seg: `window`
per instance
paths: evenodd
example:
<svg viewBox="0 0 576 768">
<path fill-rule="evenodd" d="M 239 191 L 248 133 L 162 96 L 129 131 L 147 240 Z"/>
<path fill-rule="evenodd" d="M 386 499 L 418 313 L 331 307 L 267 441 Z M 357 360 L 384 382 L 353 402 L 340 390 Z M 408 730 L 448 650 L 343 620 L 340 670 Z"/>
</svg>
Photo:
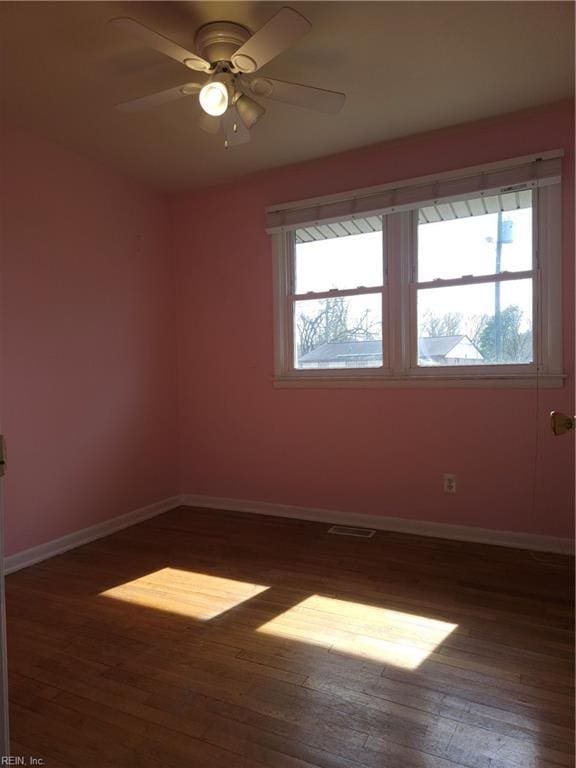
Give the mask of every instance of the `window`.
<svg viewBox="0 0 576 768">
<path fill-rule="evenodd" d="M 268 229 L 275 241 L 276 383 L 288 386 L 413 385 L 500 386 L 562 385 L 560 309 L 560 153 L 543 155 L 408 182 L 270 209 L 267 213 Z"/>
<path fill-rule="evenodd" d="M 381 218 L 373 217 L 372 221 L 344 222 L 313 231 L 304 229 L 296 230 L 294 252 L 295 294 L 288 297 L 293 306 L 294 368 L 307 370 L 316 369 L 381 367 L 383 362 L 382 324 L 383 310 L 383 278 L 382 225 Z"/>
<path fill-rule="evenodd" d="M 534 258 L 532 212 L 532 190 L 497 195 L 420 208 L 418 212 L 417 253 L 417 290 L 418 366 L 498 365 L 534 364 L 533 304 L 534 296 Z"/>
</svg>

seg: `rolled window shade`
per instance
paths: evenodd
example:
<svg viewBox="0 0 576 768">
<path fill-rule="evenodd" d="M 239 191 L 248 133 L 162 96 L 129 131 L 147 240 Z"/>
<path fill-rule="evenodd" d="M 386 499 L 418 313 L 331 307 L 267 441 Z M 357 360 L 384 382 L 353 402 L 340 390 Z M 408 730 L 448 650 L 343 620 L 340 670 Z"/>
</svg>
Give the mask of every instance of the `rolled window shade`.
<svg viewBox="0 0 576 768">
<path fill-rule="evenodd" d="M 418 224 L 424 224 L 441 222 L 521 209 L 532 207 L 532 188 L 517 191 L 447 202 L 439 202 L 435 204 L 418 207 Z M 303 226 L 295 229 L 295 238 L 297 244 L 370 233 L 382 230 L 382 216 L 371 216 L 363 218 L 358 217 L 349 220 L 329 223 L 321 223 L 316 226 Z"/>
<path fill-rule="evenodd" d="M 350 220 L 365 219 L 371 216 L 380 216 L 388 213 L 435 206 L 443 201 L 453 202 L 468 199 L 509 195 L 524 190 L 560 182 L 562 151 L 554 151 L 488 165 L 483 168 L 469 168 L 432 177 L 424 177 L 327 197 L 270 206 L 266 211 L 266 231 L 271 234 Z"/>
</svg>

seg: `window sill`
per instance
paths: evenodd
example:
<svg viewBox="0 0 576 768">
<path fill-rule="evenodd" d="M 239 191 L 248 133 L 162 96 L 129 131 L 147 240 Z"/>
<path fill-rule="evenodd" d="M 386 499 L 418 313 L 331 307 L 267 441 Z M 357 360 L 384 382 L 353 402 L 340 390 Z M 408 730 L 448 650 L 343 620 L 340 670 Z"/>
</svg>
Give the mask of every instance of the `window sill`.
<svg viewBox="0 0 576 768">
<path fill-rule="evenodd" d="M 471 388 L 558 389 L 562 388 L 567 377 L 566 374 L 538 374 L 537 373 L 473 375 L 458 374 L 405 376 L 395 375 L 341 375 L 313 375 L 300 373 L 277 376 L 272 380 L 275 388 L 389 388 Z"/>
</svg>

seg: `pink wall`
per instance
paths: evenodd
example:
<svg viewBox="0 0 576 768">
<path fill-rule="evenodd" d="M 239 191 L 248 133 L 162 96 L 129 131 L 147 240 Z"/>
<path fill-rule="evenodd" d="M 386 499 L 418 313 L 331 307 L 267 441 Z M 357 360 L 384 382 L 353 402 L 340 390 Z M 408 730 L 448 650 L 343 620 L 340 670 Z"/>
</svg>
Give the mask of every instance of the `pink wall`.
<svg viewBox="0 0 576 768">
<path fill-rule="evenodd" d="M 573 452 L 571 438 L 553 439 L 546 418 L 551 408 L 573 411 L 573 105 L 565 104 L 540 111 L 447 130 L 252 176 L 237 184 L 215 188 L 172 200 L 172 232 L 167 201 L 77 155 L 30 135 L 15 132 L 3 138 L 3 173 L 1 430 L 8 436 L 10 464 L 4 490 L 8 555 L 182 492 L 568 536 L 572 525 Z M 272 385 L 272 288 L 270 241 L 263 230 L 265 205 L 328 193 L 559 147 L 566 148 L 564 198 L 565 356 L 570 379 L 564 390 L 526 391 L 500 390 L 275 390 Z M 441 492 L 441 474 L 447 470 L 459 474 L 458 495 L 447 496 Z M 531 501 L 536 451 L 536 505 Z"/>
<path fill-rule="evenodd" d="M 3 137 L 3 270 L 2 429 L 9 442 L 9 470 L 5 482 L 4 505 L 8 555 L 173 495 L 178 487 L 173 449 L 176 444 L 175 359 L 172 262 L 169 251 L 169 220 L 166 202 L 135 184 L 48 142 L 20 133 Z"/>
<path fill-rule="evenodd" d="M 544 109 L 428 134 L 252 176 L 236 184 L 204 191 L 174 200 L 173 215 L 180 305 L 181 471 L 183 492 L 436 521 L 560 536 L 571 536 L 573 512 L 573 445 L 570 438 L 553 438 L 548 426 L 548 412 L 553 408 L 573 412 L 574 242 L 573 103 L 565 103 Z M 570 374 L 569 383 L 561 390 L 459 390 L 419 389 L 281 390 L 272 387 L 273 354 L 271 244 L 264 231 L 264 209 L 267 205 L 432 173 L 555 148 L 564 148 L 564 270 L 565 368 Z M 441 492 L 441 475 L 446 471 L 459 474 L 458 494 L 450 497 Z"/>
</svg>

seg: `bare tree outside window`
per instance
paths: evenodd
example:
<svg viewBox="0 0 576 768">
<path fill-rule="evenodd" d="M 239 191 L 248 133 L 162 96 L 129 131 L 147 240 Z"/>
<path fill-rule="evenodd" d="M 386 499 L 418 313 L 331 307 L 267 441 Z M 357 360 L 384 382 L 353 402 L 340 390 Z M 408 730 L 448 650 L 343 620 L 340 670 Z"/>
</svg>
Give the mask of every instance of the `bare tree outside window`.
<svg viewBox="0 0 576 768">
<path fill-rule="evenodd" d="M 350 317 L 349 304 L 343 296 L 320 300 L 312 310 L 299 309 L 296 318 L 297 340 L 297 349 L 299 357 L 326 343 L 374 340 L 381 337 L 381 321 L 375 320 L 371 310 L 367 308 L 357 318 Z"/>
</svg>

